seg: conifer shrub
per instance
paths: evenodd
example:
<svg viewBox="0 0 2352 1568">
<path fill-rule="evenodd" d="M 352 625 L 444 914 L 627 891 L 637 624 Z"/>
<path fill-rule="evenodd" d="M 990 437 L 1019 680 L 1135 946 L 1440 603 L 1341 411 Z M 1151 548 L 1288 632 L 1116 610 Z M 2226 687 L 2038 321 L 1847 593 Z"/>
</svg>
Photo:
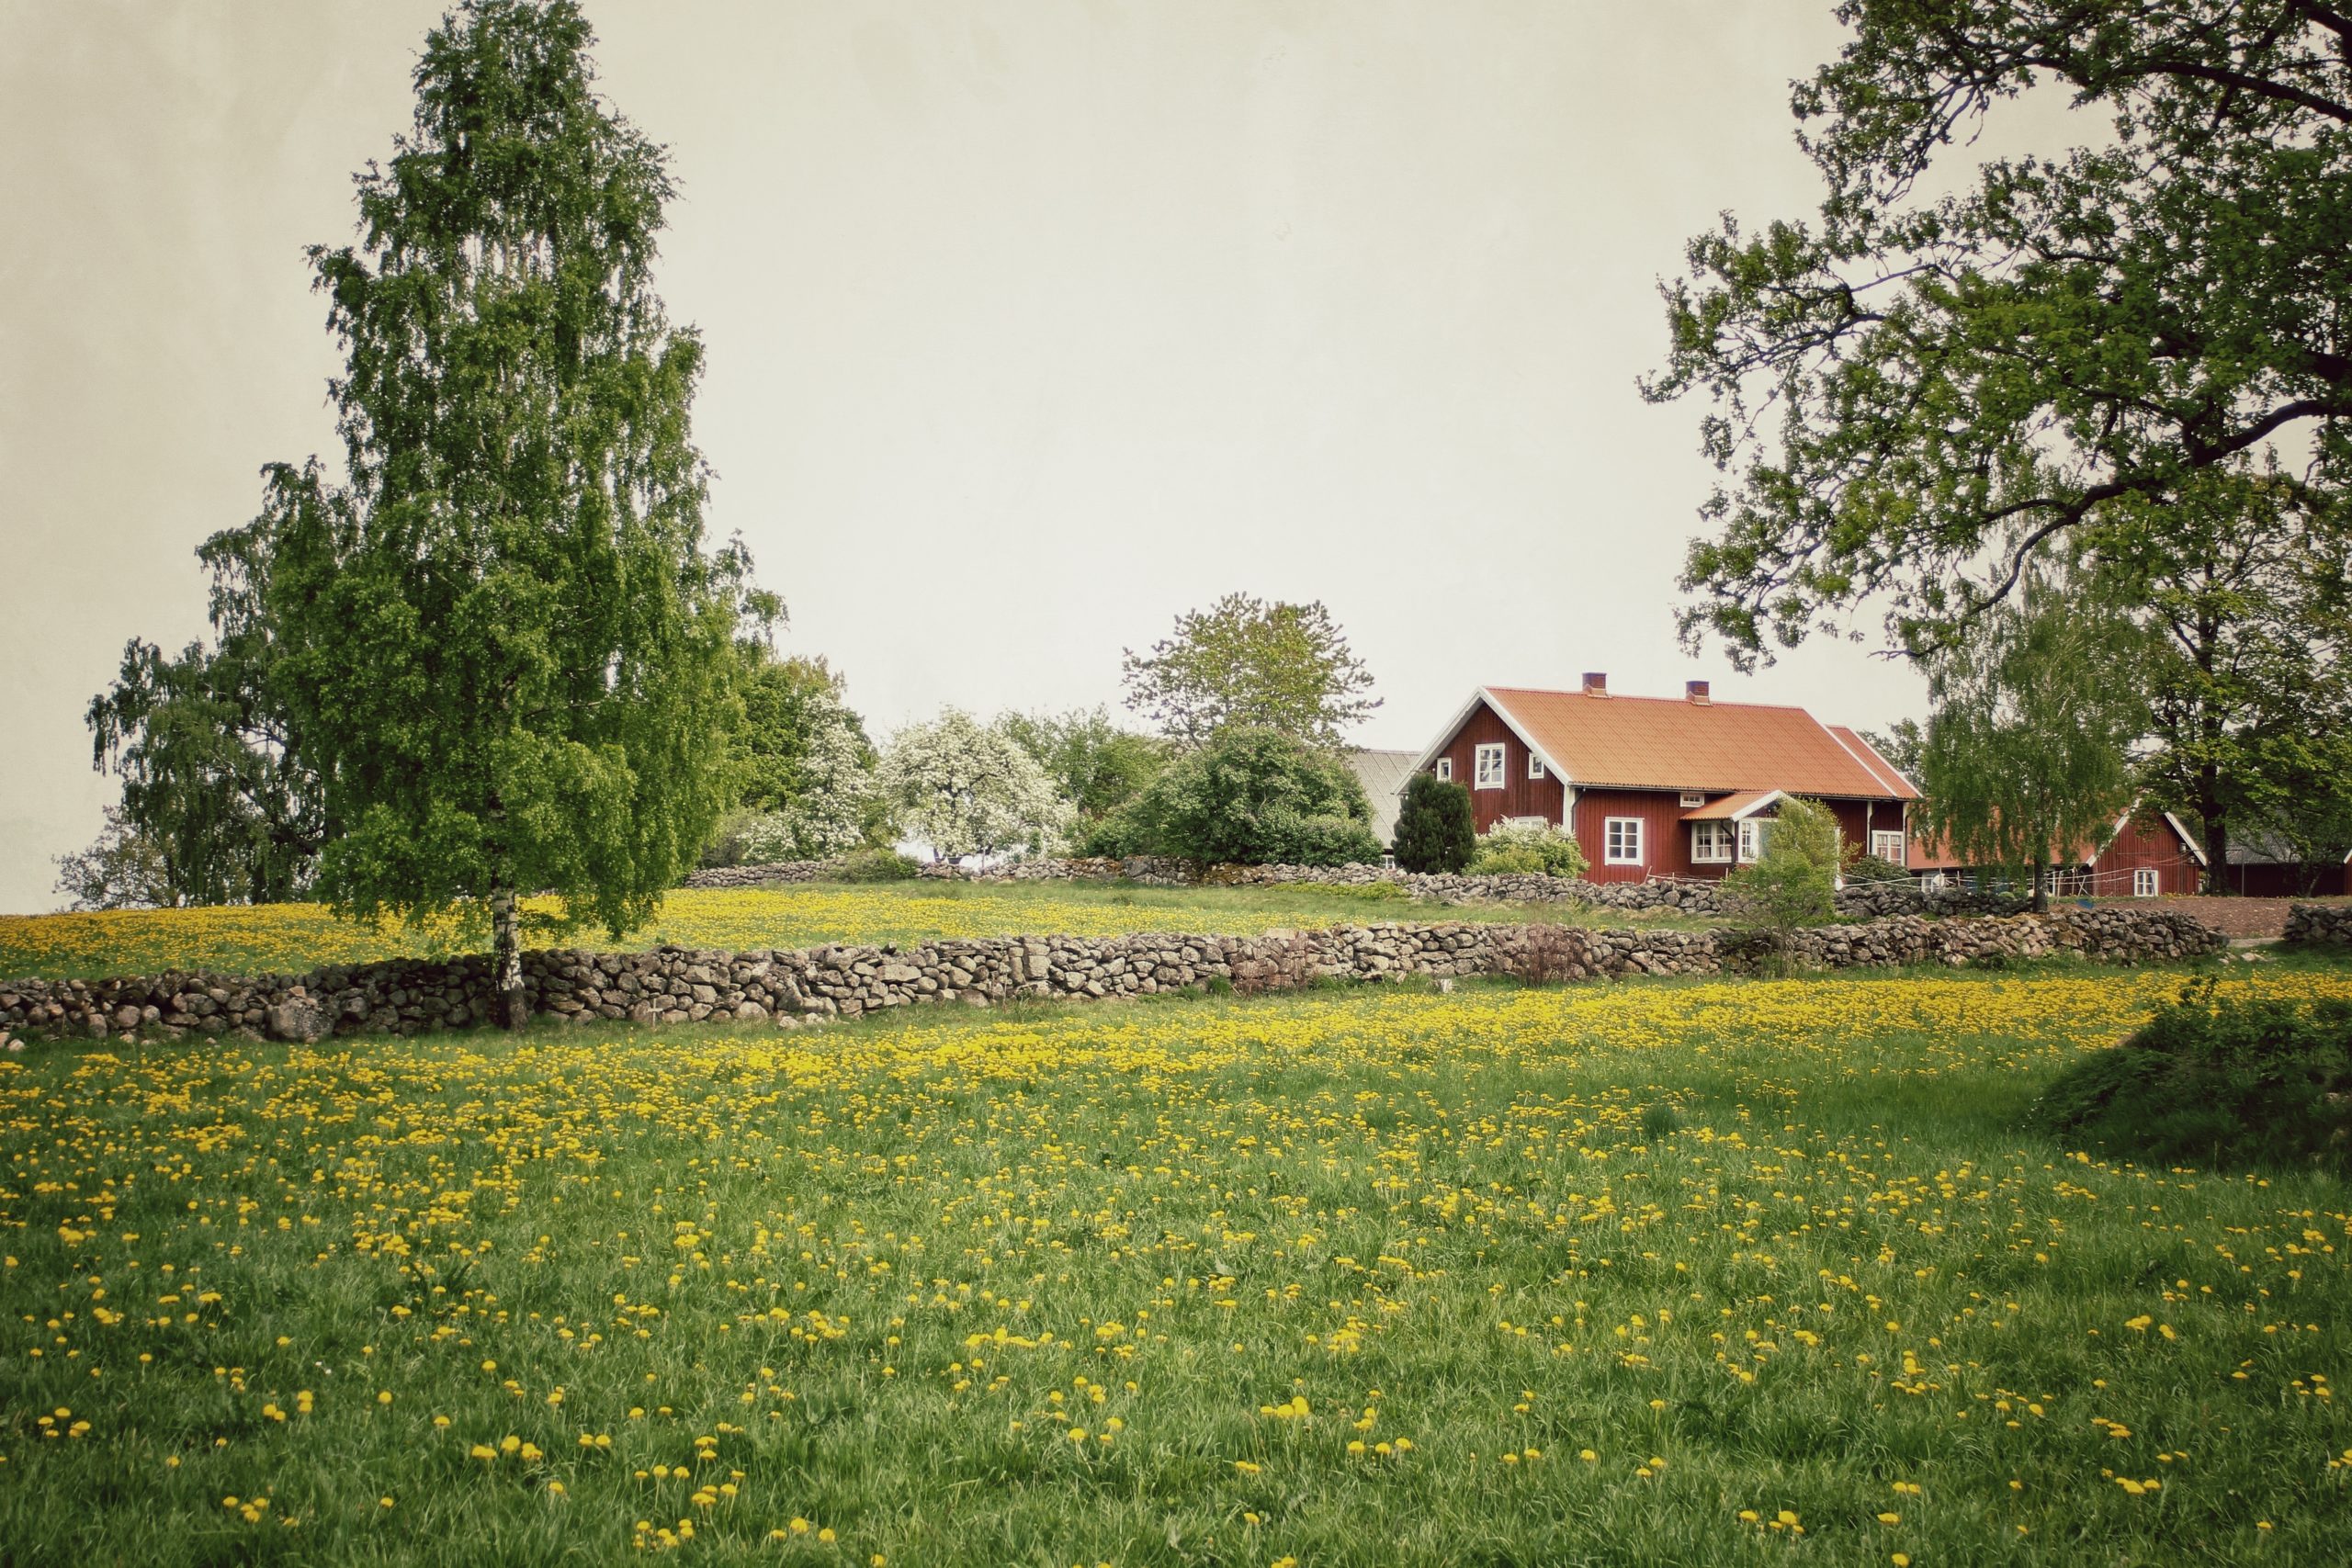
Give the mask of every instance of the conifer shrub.
<svg viewBox="0 0 2352 1568">
<path fill-rule="evenodd" d="M 1417 773 L 1408 781 L 1393 842 L 1393 852 L 1399 867 L 1409 873 L 1454 874 L 1465 870 L 1477 846 L 1469 792 L 1459 784 L 1425 773 Z"/>
<path fill-rule="evenodd" d="M 2036 1102 L 2032 1117 L 2043 1130 L 2136 1160 L 2204 1165 L 2297 1164 L 2352 1172 L 2352 1002 L 2328 998 L 2305 1005 L 2280 999 L 2222 1000 L 2211 977 L 2192 982 L 2141 1030 L 2112 1050 L 2089 1054 L 2074 1062 Z"/>
</svg>

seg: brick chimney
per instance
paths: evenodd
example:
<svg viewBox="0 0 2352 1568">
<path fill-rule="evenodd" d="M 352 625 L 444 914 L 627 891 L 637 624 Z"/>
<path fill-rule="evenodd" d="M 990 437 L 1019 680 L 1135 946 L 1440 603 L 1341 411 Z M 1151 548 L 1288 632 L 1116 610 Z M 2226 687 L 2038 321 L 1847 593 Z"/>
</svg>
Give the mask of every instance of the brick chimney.
<svg viewBox="0 0 2352 1568">
<path fill-rule="evenodd" d="M 1582 675 L 1582 693 L 1588 696 L 1605 697 L 1609 695 L 1606 672 L 1588 671 Z"/>
<path fill-rule="evenodd" d="M 1711 705 L 1710 682 L 1704 680 L 1686 680 L 1686 699 L 1694 705 Z"/>
</svg>

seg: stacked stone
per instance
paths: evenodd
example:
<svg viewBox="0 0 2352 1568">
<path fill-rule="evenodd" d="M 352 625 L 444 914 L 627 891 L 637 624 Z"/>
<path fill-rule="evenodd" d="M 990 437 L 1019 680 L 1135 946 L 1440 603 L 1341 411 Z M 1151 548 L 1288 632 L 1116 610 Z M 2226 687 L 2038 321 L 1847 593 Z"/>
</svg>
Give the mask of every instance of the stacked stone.
<svg viewBox="0 0 2352 1568">
<path fill-rule="evenodd" d="M 1753 970 L 1766 956 L 1820 969 L 1939 962 L 1956 965 L 2071 953 L 2104 964 L 2191 959 L 2226 945 L 2221 934 L 2185 915 L 2159 908 L 2120 907 L 2032 916 L 1928 920 L 1914 915 L 1798 931 L 1785 949 L 1761 949 L 1752 933 L 1453 922 L 1392 922 L 1244 937 L 1143 933 L 943 941 L 914 946 L 846 946 L 729 953 L 666 948 L 645 953 L 531 952 L 522 966 L 529 1008 L 581 1024 L 627 1021 L 653 1026 L 714 1020 L 792 1025 L 905 1006 L 954 1001 L 981 1005 L 1020 998 L 1100 999 L 1228 982 L 1241 988 L 1280 988 L 1327 976 L 1359 981 L 1507 974 L 1570 980 Z M 487 961 L 474 957 L 326 967 L 298 977 L 187 975 L 0 984 L 0 1034 L 217 1036 L 228 1032 L 307 1042 L 335 1033 L 407 1034 L 469 1026 L 491 1018 L 494 1000 Z"/>
<path fill-rule="evenodd" d="M 836 873 L 838 862 L 812 860 L 700 869 L 686 875 L 681 886 L 697 889 L 741 888 L 823 880 Z"/>
<path fill-rule="evenodd" d="M 2352 904 L 2304 904 L 2290 905 L 2284 931 L 2284 939 L 2290 943 L 2323 943 L 2335 945 L 2352 945 Z"/>
</svg>

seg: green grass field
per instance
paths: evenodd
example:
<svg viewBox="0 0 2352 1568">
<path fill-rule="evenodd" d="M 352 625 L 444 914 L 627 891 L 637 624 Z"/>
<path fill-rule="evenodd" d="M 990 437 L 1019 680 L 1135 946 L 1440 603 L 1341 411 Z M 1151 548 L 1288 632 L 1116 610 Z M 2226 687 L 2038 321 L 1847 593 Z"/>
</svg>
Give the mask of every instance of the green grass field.
<svg viewBox="0 0 2352 1568">
<path fill-rule="evenodd" d="M 2163 972 L 2098 972 L 1418 992 L 1402 988 L 901 1017 L 802 1034 L 623 1029 L 293 1046 L 35 1044 L 0 1064 L 1 1241 L 0 1560 L 27 1562 L 547 1563 L 662 1552 L 721 1563 L 2337 1563 L 2352 1558 L 2352 1416 L 2335 1404 L 2352 1341 L 2346 1190 L 2313 1175 L 2146 1169 L 2019 1133 L 2019 1111 L 2064 1060 L 2119 1037 L 2180 981 Z M 2225 983 L 2295 996 L 2352 995 L 2352 968 L 2299 961 Z"/>
<path fill-rule="evenodd" d="M 979 884 L 925 881 L 876 885 L 811 884 L 773 888 L 674 892 L 651 923 L 615 943 L 599 929 L 532 943 L 639 949 L 666 943 L 700 948 L 802 948 L 831 943 L 878 943 L 1032 933 L 1099 935 L 1142 930 L 1229 934 L 1386 919 L 1521 919 L 1529 911 L 1508 906 L 1450 907 L 1404 900 L 1391 888 L 1160 888 L 1106 883 Z M 340 921 L 321 905 L 287 905 L 0 917 L 0 979 L 88 977 L 196 969 L 232 974 L 297 973 L 324 963 L 349 964 L 401 955 L 433 956 L 481 949 L 482 934 L 454 924 L 424 931 Z M 1701 921 L 1554 909 L 1538 916 L 1690 928 Z"/>
</svg>

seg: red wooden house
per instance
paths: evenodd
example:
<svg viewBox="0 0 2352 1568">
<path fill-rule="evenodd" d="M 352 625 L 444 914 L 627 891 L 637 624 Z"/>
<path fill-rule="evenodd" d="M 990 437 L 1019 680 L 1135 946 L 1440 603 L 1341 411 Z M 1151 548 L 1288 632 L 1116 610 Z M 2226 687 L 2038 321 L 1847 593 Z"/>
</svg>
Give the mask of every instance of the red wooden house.
<svg viewBox="0 0 2352 1568">
<path fill-rule="evenodd" d="M 2144 897 L 2199 893 L 2208 856 L 2174 814 L 2143 809 L 2136 805 L 2120 818 L 2103 844 L 2079 846 L 2067 855 L 2065 863 L 2046 868 L 2044 874 L 2052 893 L 2070 897 Z M 1906 866 L 1917 876 L 1932 886 L 1976 880 L 1980 873 L 1957 860 L 1943 844 L 1920 832 L 1910 842 Z"/>
<path fill-rule="evenodd" d="M 1612 695 L 1603 673 L 1587 673 L 1577 692 L 1481 687 L 1414 766 L 1467 787 L 1478 832 L 1508 819 L 1566 825 L 1586 855 L 1594 882 L 1642 881 L 1654 876 L 1717 877 L 1758 856 L 1780 798 L 1789 794 L 1819 799 L 1833 809 L 1847 841 L 1899 863 L 1908 841 L 1905 811 L 1918 791 L 1853 730 L 1823 725 L 1801 708 L 1713 702 L 1707 682 L 1689 682 L 1680 700 Z"/>
</svg>

